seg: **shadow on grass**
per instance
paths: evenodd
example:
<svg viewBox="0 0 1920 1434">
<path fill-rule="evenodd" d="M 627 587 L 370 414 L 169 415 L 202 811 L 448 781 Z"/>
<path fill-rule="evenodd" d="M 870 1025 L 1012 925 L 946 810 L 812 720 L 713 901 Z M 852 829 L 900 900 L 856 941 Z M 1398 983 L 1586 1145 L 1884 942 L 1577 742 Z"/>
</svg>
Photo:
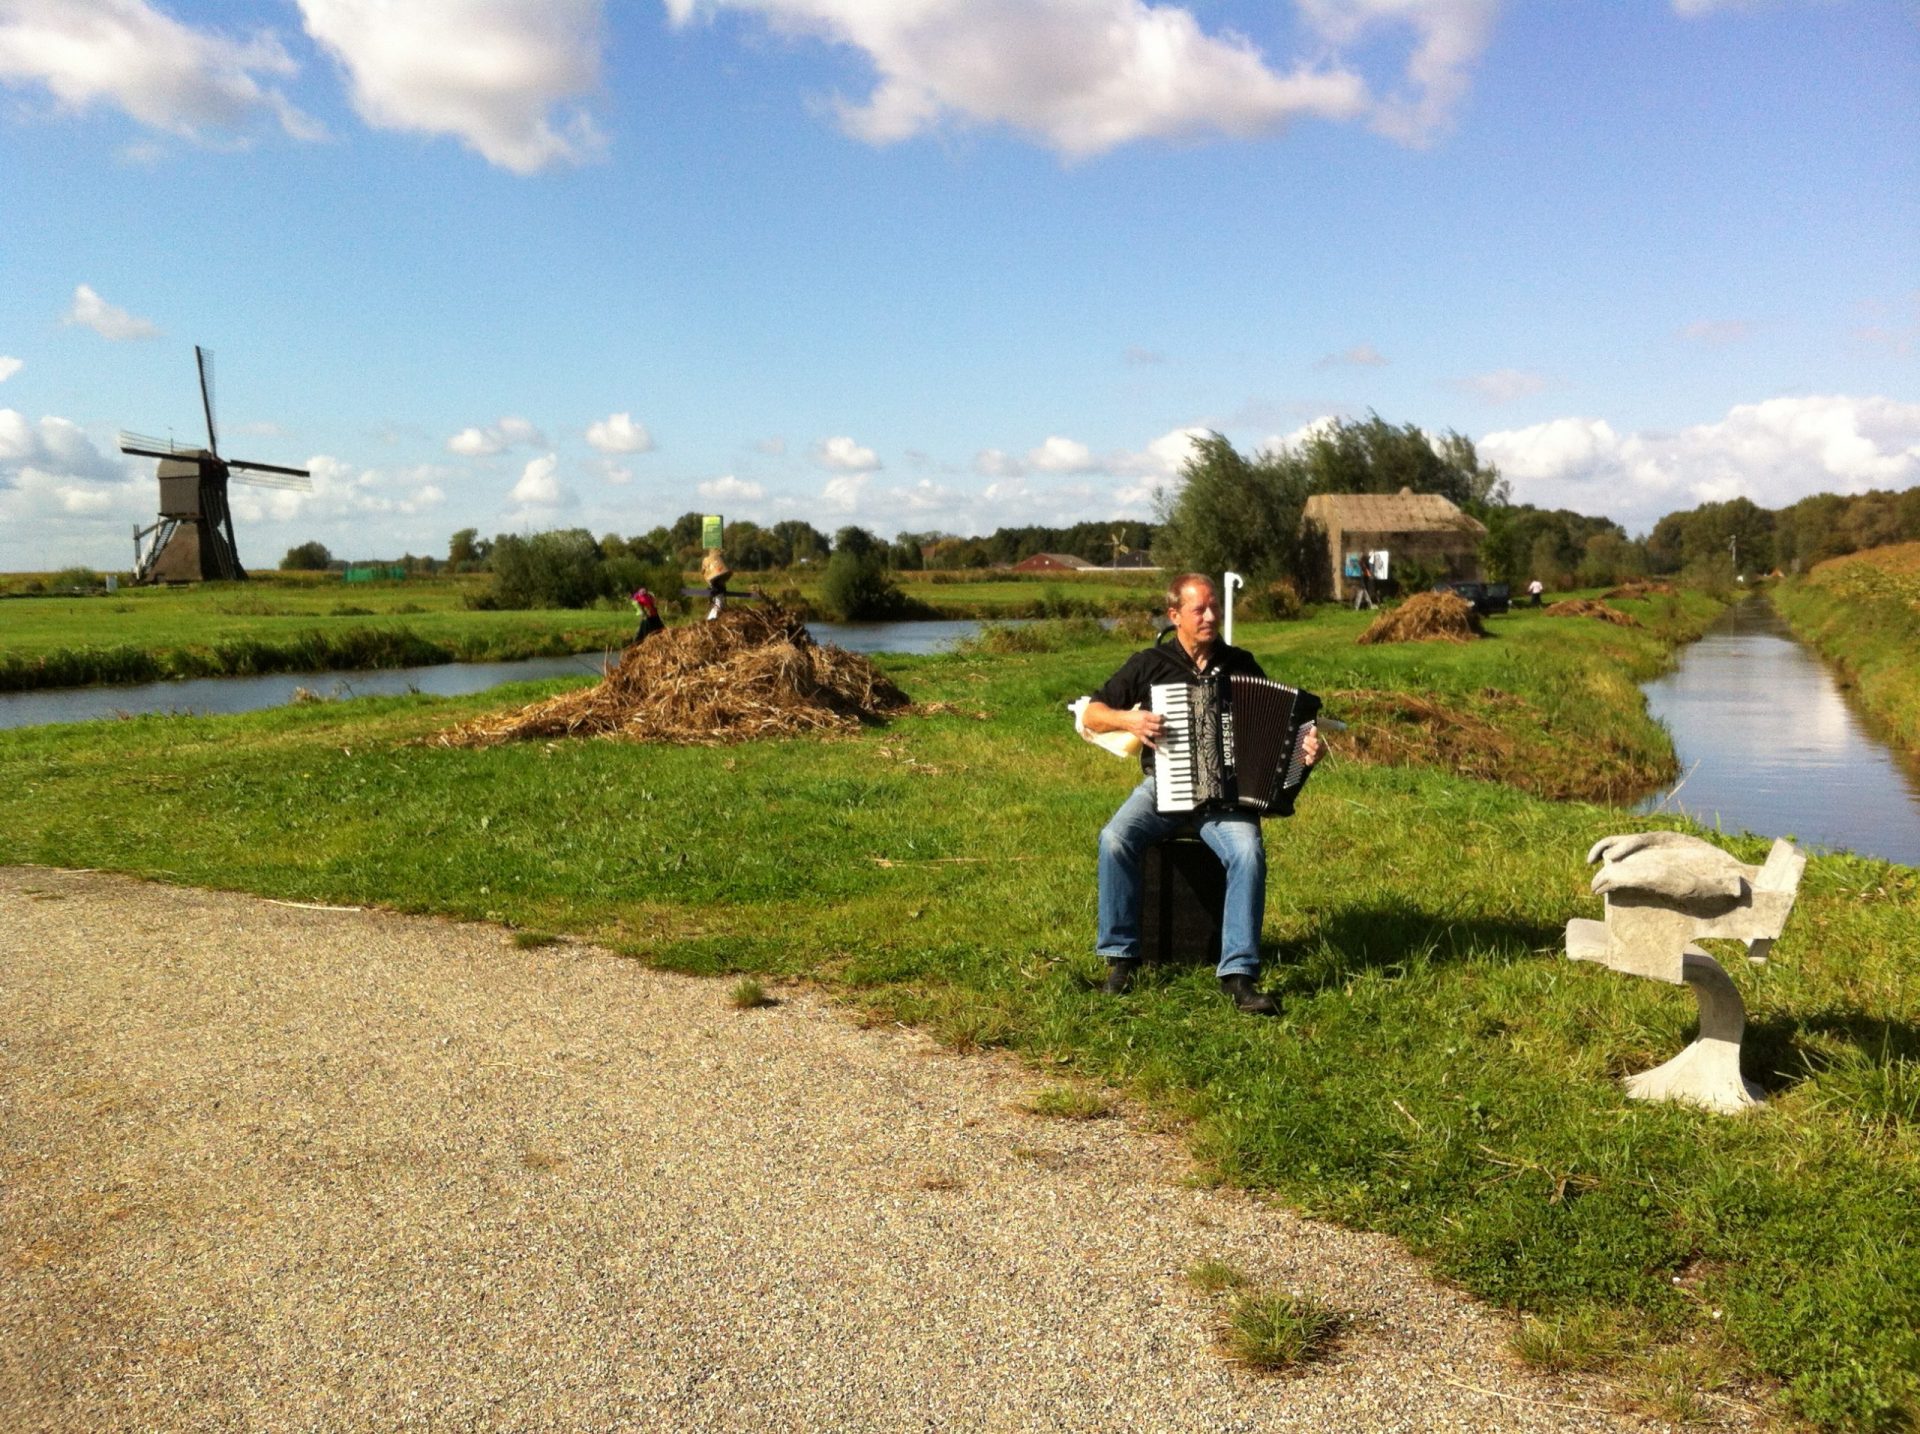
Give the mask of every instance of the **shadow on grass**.
<svg viewBox="0 0 1920 1434">
<path fill-rule="evenodd" d="M 1363 973 L 1402 974 L 1416 965 L 1453 964 L 1474 960 L 1503 965 L 1532 958 L 1543 948 L 1561 946 L 1565 928 L 1522 920 L 1498 918 L 1465 918 L 1431 912 L 1406 904 L 1353 906 L 1332 914 L 1298 938 L 1263 945 L 1264 966 L 1280 973 L 1284 988 L 1304 993 L 1340 985 Z"/>
<path fill-rule="evenodd" d="M 1743 1044 L 1743 1067 L 1771 1093 L 1782 1093 L 1809 1080 L 1822 1080 L 1839 1072 L 1888 1071 L 1920 1063 L 1920 1024 L 1850 1011 L 1830 1009 L 1813 1013 L 1777 1015 L 1747 1024 Z M 1841 1055 L 1834 1053 L 1833 1042 L 1852 1048 Z"/>
</svg>

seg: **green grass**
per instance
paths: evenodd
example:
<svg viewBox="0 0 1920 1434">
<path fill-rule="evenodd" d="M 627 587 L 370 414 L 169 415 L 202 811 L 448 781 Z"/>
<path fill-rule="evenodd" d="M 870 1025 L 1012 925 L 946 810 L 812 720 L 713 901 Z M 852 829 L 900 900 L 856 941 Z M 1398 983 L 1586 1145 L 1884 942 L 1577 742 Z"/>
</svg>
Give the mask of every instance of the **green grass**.
<svg viewBox="0 0 1920 1434">
<path fill-rule="evenodd" d="M 1920 982 L 1920 871 L 1849 856 L 1815 856 L 1771 966 L 1727 962 L 1749 1008 L 1746 1072 L 1771 1094 L 1766 1109 L 1737 1121 L 1624 1100 L 1618 1077 L 1663 1061 L 1693 1037 L 1687 993 L 1563 959 L 1564 922 L 1599 913 L 1581 857 L 1594 839 L 1647 821 L 1556 794 L 1617 784 L 1626 751 L 1644 765 L 1665 751 L 1631 684 L 1667 661 L 1669 640 L 1707 620 L 1711 604 L 1637 605 L 1644 631 L 1525 613 L 1493 620 L 1494 640 L 1464 647 L 1357 648 L 1366 616 L 1334 611 L 1241 633 L 1271 672 L 1326 692 L 1417 694 L 1430 710 L 1474 717 L 1500 748 L 1463 776 L 1444 728 L 1379 698 L 1308 790 L 1296 819 L 1270 825 L 1266 976 L 1285 1014 L 1252 1022 L 1219 1000 L 1210 971 L 1177 971 L 1119 1002 L 1102 995 L 1092 946 L 1094 836 L 1131 781 L 1130 768 L 1073 736 L 1063 705 L 1102 682 L 1128 648 L 1104 637 L 1052 652 L 895 659 L 886 668 L 916 700 L 950 705 L 852 738 L 703 749 L 555 741 L 468 752 L 422 744 L 439 727 L 570 685 L 557 681 L 471 698 L 398 697 L 294 706 L 233 718 L 156 717 L 0 734 L 0 861 L 103 868 L 299 900 L 382 905 L 588 938 L 676 971 L 813 982 L 864 1020 L 913 1022 L 960 1048 L 1011 1048 L 1064 1077 L 1118 1090 L 1185 1131 L 1208 1177 L 1402 1239 L 1445 1277 L 1523 1316 L 1618 1319 L 1643 1334 L 1616 1377 L 1659 1380 L 1658 1349 L 1721 1339 L 1740 1372 L 1777 1379 L 1786 1408 L 1825 1428 L 1898 1429 L 1920 1401 Z M 1737 855 L 1760 861 L 1763 839 L 1730 837 Z"/>
<path fill-rule="evenodd" d="M 1079 1085 L 1056 1085 L 1033 1092 L 1020 1102 L 1020 1108 L 1030 1114 L 1045 1118 L 1079 1121 L 1107 1118 L 1117 1113 L 1113 1097 L 1103 1091 Z"/>
<path fill-rule="evenodd" d="M 1187 1271 L 1187 1280 L 1195 1289 L 1208 1294 L 1216 1294 L 1245 1286 L 1247 1282 L 1245 1274 L 1229 1263 L 1214 1259 L 1207 1259 L 1198 1262 Z"/>
<path fill-rule="evenodd" d="M 729 1003 L 737 1009 L 744 1010 L 756 1009 L 776 1004 L 775 998 L 770 995 L 760 981 L 752 977 L 743 977 L 734 984 L 728 995 Z"/>
<path fill-rule="evenodd" d="M 11 596 L 0 602 L 0 691 L 293 671 L 380 668 L 563 655 L 617 649 L 632 634 L 635 618 L 624 602 L 584 610 L 480 611 L 467 605 L 490 585 L 486 574 L 423 576 L 400 581 L 350 585 L 318 574 L 261 574 L 246 582 L 134 588 L 97 596 Z M 900 574 L 907 595 L 945 617 L 1063 618 L 1146 613 L 1157 606 L 1158 574 L 1108 573 L 1033 576 L 996 574 Z M 791 589 L 818 607 L 820 577 L 804 572 L 743 575 L 744 583 L 776 594 Z"/>
<path fill-rule="evenodd" d="M 1297 1372 L 1300 1367 L 1329 1353 L 1345 1322 L 1342 1316 L 1330 1306 L 1313 1297 L 1279 1292 L 1260 1292 L 1240 1296 L 1222 1320 L 1221 1343 L 1231 1359 L 1263 1373 Z"/>
<path fill-rule="evenodd" d="M 1893 743 L 1920 758 L 1920 542 L 1867 551 L 1818 565 L 1807 577 L 1780 583 L 1771 592 L 1772 601 L 1795 633 L 1837 667 L 1867 712 L 1884 726 Z"/>
</svg>

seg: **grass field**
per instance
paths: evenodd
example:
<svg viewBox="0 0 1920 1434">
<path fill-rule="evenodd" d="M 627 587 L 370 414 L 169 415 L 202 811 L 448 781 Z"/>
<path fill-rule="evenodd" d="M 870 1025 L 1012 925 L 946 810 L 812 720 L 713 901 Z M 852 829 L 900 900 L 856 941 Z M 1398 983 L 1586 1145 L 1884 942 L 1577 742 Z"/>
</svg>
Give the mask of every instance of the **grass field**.
<svg viewBox="0 0 1920 1434">
<path fill-rule="evenodd" d="M 1920 1412 L 1920 1032 L 1920 871 L 1852 857 L 1815 856 L 1772 965 L 1725 959 L 1748 1004 L 1747 1072 L 1773 1096 L 1765 1110 L 1737 1121 L 1624 1101 L 1617 1079 L 1675 1054 L 1694 1034 L 1687 994 L 1564 959 L 1564 922 L 1599 912 L 1582 858 L 1591 841 L 1645 821 L 1562 796 L 1619 789 L 1630 771 L 1672 764 L 1632 685 L 1713 614 L 1711 602 L 1686 595 L 1629 604 L 1643 630 L 1516 612 L 1472 646 L 1356 647 L 1361 617 L 1340 611 L 1240 632 L 1272 673 L 1316 688 L 1355 722 L 1289 822 L 1271 824 L 1267 983 L 1284 1004 L 1277 1021 L 1235 1015 L 1204 970 L 1158 976 L 1119 1001 L 1100 994 L 1092 947 L 1094 836 L 1133 778 L 1128 767 L 1072 736 L 1062 705 L 1101 682 L 1128 650 L 1087 623 L 1057 623 L 995 648 L 886 664 L 914 699 L 951 705 L 846 739 L 689 749 L 574 741 L 449 751 L 419 740 L 511 697 L 371 699 L 216 719 L 166 718 L 0 733 L 0 860 L 103 868 L 300 900 L 371 903 L 593 937 L 649 962 L 695 973 L 815 982 L 867 1018 L 923 1025 L 956 1047 L 1007 1046 L 1045 1068 L 1112 1083 L 1184 1129 L 1206 1175 L 1404 1239 L 1448 1279 L 1530 1318 L 1518 1351 L 1543 1363 L 1594 1366 L 1669 1413 L 1711 1408 L 1720 1399 L 1772 1402 L 1828 1429 L 1899 1429 Z M 1730 841 L 1751 862 L 1764 841 Z"/>
<path fill-rule="evenodd" d="M 595 652 L 620 645 L 633 632 L 634 614 L 624 602 L 585 610 L 492 611 L 468 605 L 489 587 L 484 573 L 350 585 L 325 574 L 264 574 L 245 583 L 211 583 L 179 587 L 127 588 L 105 596 L 14 596 L 0 602 L 0 691 L 286 671 L 380 668 Z M 948 617 L 1055 617 L 1152 609 L 1162 580 L 1158 574 L 1106 573 L 1037 576 L 965 573 L 901 575 L 906 595 Z M 820 576 L 803 572 L 744 576 L 737 589 L 758 584 L 770 592 L 794 591 L 818 606 Z"/>
<path fill-rule="evenodd" d="M 1835 665 L 1853 688 L 1862 706 L 1887 728 L 1895 743 L 1920 756 L 1920 543 L 1908 543 L 1859 553 L 1820 564 L 1803 578 L 1782 583 L 1773 590 L 1773 602 L 1797 635 Z"/>
</svg>

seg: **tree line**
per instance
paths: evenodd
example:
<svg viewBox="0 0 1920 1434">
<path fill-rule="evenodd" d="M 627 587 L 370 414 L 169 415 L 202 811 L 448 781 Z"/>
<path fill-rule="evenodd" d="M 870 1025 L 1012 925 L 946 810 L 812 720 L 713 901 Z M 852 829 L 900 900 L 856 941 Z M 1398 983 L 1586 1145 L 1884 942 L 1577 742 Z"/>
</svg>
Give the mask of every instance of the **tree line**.
<svg viewBox="0 0 1920 1434">
<path fill-rule="evenodd" d="M 830 537 L 803 520 L 727 523 L 722 538 L 729 565 L 746 574 L 819 566 L 838 590 L 860 589 L 870 614 L 899 605 L 891 574 L 1008 566 L 1039 553 L 1070 555 L 1102 566 L 1143 554 L 1163 568 L 1243 572 L 1259 593 L 1287 587 L 1294 598 L 1320 596 L 1329 576 L 1325 537 L 1302 523 L 1307 498 L 1320 493 L 1429 493 L 1444 496 L 1487 528 L 1478 556 L 1488 578 L 1519 585 L 1538 577 L 1549 589 L 1602 586 L 1648 576 L 1678 575 L 1709 583 L 1778 570 L 1799 571 L 1821 560 L 1888 543 L 1920 539 L 1920 489 L 1852 495 L 1817 494 L 1775 511 L 1739 498 L 1667 514 L 1639 539 L 1610 519 L 1511 502 L 1510 485 L 1465 436 L 1450 430 L 1437 435 L 1369 413 L 1364 419 L 1335 420 L 1293 445 L 1243 454 L 1217 432 L 1196 441 L 1178 482 L 1162 493 L 1153 523 L 1125 520 L 1003 527 L 986 536 L 904 531 L 889 541 L 859 526 L 843 527 Z M 638 585 L 677 597 L 686 571 L 701 561 L 704 514 L 693 511 L 631 537 L 578 529 L 484 538 L 472 527 L 452 534 L 446 559 L 404 557 L 407 570 L 491 573 L 493 601 L 502 606 L 583 606 L 603 598 L 622 599 Z M 342 567 L 319 542 L 290 549 L 282 569 Z M 1418 563 L 1402 565 L 1401 586 L 1422 584 Z"/>
</svg>

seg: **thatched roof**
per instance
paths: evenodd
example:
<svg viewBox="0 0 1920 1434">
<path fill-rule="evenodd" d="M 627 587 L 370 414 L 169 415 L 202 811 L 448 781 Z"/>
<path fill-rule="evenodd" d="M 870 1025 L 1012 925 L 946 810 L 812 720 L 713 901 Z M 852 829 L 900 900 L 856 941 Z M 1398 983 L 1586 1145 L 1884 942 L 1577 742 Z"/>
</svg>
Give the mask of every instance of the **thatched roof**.
<svg viewBox="0 0 1920 1434">
<path fill-rule="evenodd" d="M 1478 538 L 1487 531 L 1484 526 L 1441 495 L 1412 492 L 1404 487 L 1396 494 L 1318 494 L 1308 497 L 1302 517 L 1317 523 L 1328 532 L 1359 533 L 1380 533 L 1451 532 Z"/>
</svg>

